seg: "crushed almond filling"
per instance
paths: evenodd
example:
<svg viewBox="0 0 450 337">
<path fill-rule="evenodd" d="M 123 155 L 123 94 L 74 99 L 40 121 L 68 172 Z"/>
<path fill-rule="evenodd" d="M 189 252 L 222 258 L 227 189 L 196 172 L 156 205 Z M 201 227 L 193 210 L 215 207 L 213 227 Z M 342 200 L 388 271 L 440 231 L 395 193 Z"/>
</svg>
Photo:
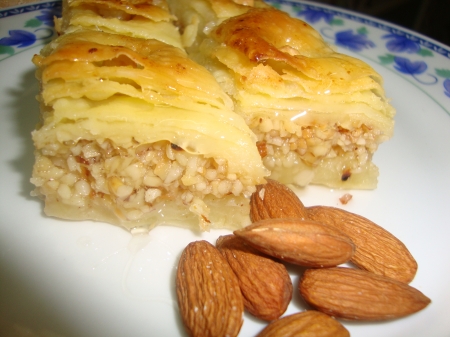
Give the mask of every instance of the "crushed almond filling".
<svg viewBox="0 0 450 337">
<path fill-rule="evenodd" d="M 116 207 L 115 213 L 128 220 L 138 220 L 145 214 L 155 210 L 154 205 L 169 200 L 180 200 L 207 223 L 207 207 L 201 200 L 208 195 L 220 198 L 229 195 L 249 197 L 256 190 L 253 185 L 245 185 L 236 174 L 228 172 L 226 160 L 209 158 L 188 153 L 178 146 L 167 141 L 140 145 L 127 149 L 116 146 L 109 139 L 101 142 L 81 140 L 76 143 L 52 143 L 43 148 L 37 157 L 32 183 L 36 185 L 41 195 L 56 195 L 61 203 L 84 208 L 91 196 L 99 196 L 110 200 Z"/>
<path fill-rule="evenodd" d="M 315 125 L 301 126 L 291 122 L 287 123 L 276 119 L 264 118 L 256 118 L 249 122 L 250 127 L 257 136 L 258 140 L 257 147 L 267 168 L 272 170 L 276 167 L 291 167 L 301 161 L 311 167 L 315 167 L 324 159 L 333 158 L 349 153 L 353 154 L 349 169 L 355 173 L 368 162 L 377 149 L 379 144 L 384 140 L 380 131 L 372 129 L 364 125 L 348 130 L 336 125 L 317 124 Z"/>
</svg>

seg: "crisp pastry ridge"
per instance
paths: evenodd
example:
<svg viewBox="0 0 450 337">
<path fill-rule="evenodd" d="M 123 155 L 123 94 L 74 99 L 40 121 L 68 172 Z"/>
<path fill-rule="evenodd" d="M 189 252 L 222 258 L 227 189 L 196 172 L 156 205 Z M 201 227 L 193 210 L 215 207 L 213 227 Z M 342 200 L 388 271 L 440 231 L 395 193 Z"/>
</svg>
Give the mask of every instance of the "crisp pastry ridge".
<svg viewBox="0 0 450 337">
<path fill-rule="evenodd" d="M 377 185 L 378 170 L 372 159 L 379 145 L 392 137 L 395 111 L 385 93 L 381 76 L 365 62 L 338 52 L 324 40 L 319 33 L 306 23 L 259 1 L 203 0 L 169 0 L 169 6 L 178 19 L 184 45 L 190 57 L 208 69 L 234 101 L 236 111 L 242 116 L 258 138 L 258 146 L 264 163 L 272 172 L 271 177 L 282 182 L 304 186 L 310 184 L 320 184 L 335 188 L 374 189 Z"/>
<path fill-rule="evenodd" d="M 68 33 L 81 29 L 86 30 L 93 30 L 122 35 L 146 39 L 155 39 L 180 48 L 182 47 L 179 31 L 173 24 L 176 18 L 169 12 L 167 1 L 163 0 L 154 1 L 152 0 L 63 0 L 63 13 L 61 18 L 57 19 L 55 25 L 58 31 Z"/>
<path fill-rule="evenodd" d="M 242 118 L 233 112 L 233 103 L 206 69 L 188 58 L 184 50 L 168 43 L 163 39 L 151 39 L 110 31 L 106 32 L 87 26 L 62 23 L 73 9 L 65 3 L 63 18 L 58 27 L 60 36 L 47 45 L 33 58 L 41 88 L 38 98 L 41 108 L 41 123 L 32 134 L 36 158 L 31 181 L 36 187 L 33 194 L 45 198 L 45 213 L 50 216 L 73 220 L 96 220 L 116 224 L 131 230 L 149 229 L 160 224 L 170 224 L 206 230 L 210 228 L 239 228 L 249 223 L 249 196 L 268 174 L 255 145 L 256 138 Z M 114 13 L 120 17 L 124 16 L 122 12 L 108 11 L 108 18 Z M 109 1 L 91 1 L 105 6 Z M 110 1 L 115 4 L 124 5 L 124 1 Z M 101 18 L 104 7 L 96 14 Z M 77 15 L 82 15 L 77 7 Z"/>
</svg>

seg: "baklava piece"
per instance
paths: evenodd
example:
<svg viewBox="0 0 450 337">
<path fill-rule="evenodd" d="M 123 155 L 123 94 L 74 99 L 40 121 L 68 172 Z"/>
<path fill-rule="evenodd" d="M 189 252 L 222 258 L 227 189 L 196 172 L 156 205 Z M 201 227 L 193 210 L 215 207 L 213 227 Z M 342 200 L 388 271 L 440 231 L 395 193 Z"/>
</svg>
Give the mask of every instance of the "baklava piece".
<svg viewBox="0 0 450 337">
<path fill-rule="evenodd" d="M 208 71 L 189 59 L 183 50 L 153 39 L 143 39 L 95 31 L 79 30 L 59 36 L 33 58 L 41 86 L 40 97 L 42 123 L 33 133 L 36 160 L 31 181 L 37 186 L 34 194 L 45 198 L 45 213 L 50 216 L 73 220 L 96 220 L 120 225 L 130 230 L 144 228 L 148 229 L 163 223 L 207 230 L 211 228 L 239 228 L 249 223 L 249 197 L 255 190 L 255 185 L 263 183 L 268 173 L 255 146 L 256 138 L 243 119 L 232 111 L 232 102 Z"/>
<path fill-rule="evenodd" d="M 385 94 L 382 77 L 365 62 L 338 52 L 323 40 L 320 34 L 305 22 L 291 17 L 286 13 L 255 1 L 205 0 L 169 0 L 169 5 L 178 19 L 184 45 L 190 57 L 207 68 L 233 100 L 236 112 L 240 114 L 258 138 L 258 148 L 266 167 L 272 172 L 271 177 L 281 182 L 299 185 L 318 184 L 336 188 L 361 189 L 374 189 L 377 185 L 378 169 L 371 159 L 379 146 L 393 135 L 395 111 Z"/>
</svg>

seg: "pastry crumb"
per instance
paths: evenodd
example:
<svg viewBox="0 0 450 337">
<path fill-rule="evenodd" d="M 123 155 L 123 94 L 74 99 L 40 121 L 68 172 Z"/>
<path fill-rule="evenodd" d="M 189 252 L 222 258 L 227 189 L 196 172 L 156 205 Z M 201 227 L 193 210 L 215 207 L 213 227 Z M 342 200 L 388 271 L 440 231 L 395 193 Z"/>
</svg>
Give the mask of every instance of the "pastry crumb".
<svg viewBox="0 0 450 337">
<path fill-rule="evenodd" d="M 351 200 L 353 196 L 351 194 L 347 193 L 345 194 L 339 198 L 339 201 L 344 205 L 345 205 Z"/>
</svg>

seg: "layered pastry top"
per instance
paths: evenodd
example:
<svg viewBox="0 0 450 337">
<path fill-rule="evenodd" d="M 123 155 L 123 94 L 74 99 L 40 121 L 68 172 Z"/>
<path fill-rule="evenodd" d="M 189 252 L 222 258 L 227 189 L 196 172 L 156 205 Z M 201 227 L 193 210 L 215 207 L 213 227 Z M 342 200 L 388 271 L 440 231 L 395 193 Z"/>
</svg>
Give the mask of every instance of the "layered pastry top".
<svg viewBox="0 0 450 337">
<path fill-rule="evenodd" d="M 176 18 L 169 12 L 166 0 L 134 0 L 130 1 L 124 0 L 63 0 L 63 14 L 61 18 L 56 20 L 56 27 L 58 31 L 68 33 L 80 29 L 87 29 L 147 39 L 156 39 L 171 45 L 181 48 L 181 42 L 179 33 L 177 29 L 173 24 Z"/>
</svg>

